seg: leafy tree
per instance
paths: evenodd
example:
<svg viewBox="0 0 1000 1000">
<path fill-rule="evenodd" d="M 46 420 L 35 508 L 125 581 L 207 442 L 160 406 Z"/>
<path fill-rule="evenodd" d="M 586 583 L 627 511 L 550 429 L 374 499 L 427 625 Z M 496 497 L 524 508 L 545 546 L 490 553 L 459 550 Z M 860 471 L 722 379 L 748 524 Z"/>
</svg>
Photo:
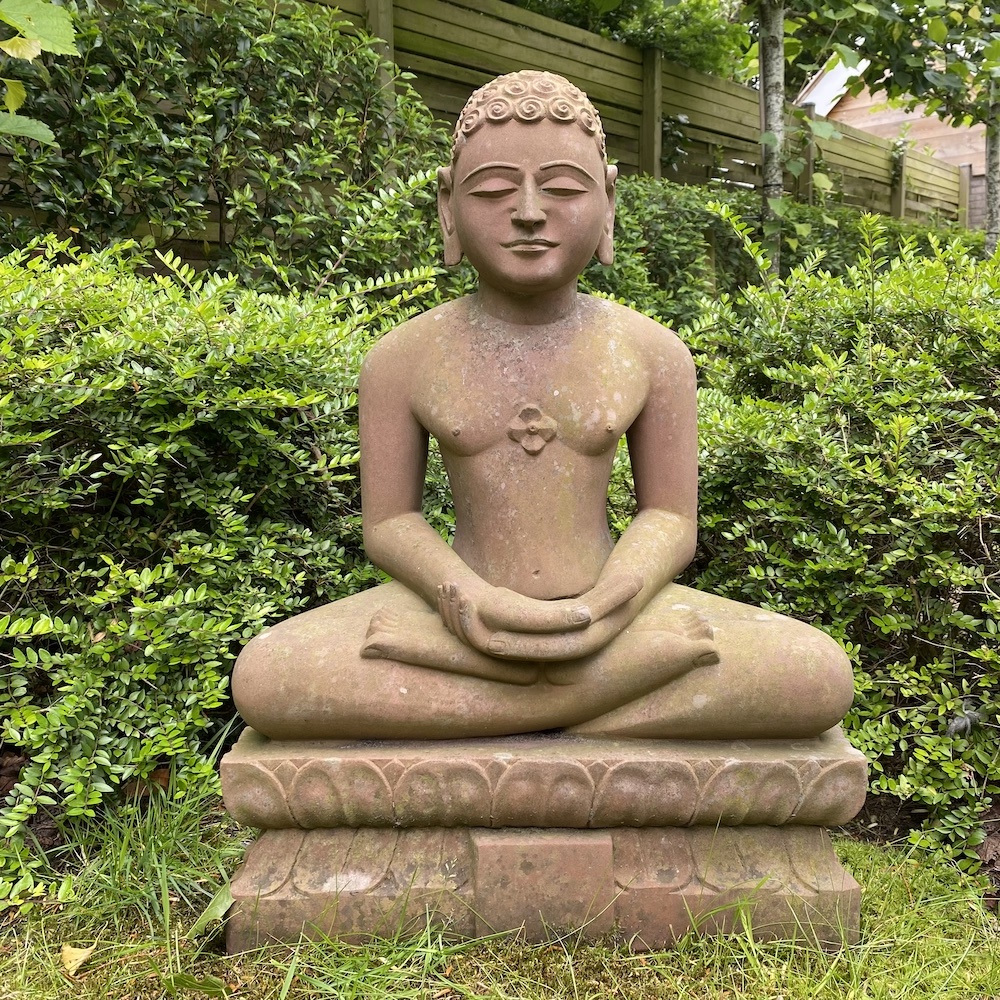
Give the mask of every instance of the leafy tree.
<svg viewBox="0 0 1000 1000">
<path fill-rule="evenodd" d="M 659 48 L 668 60 L 707 73 L 724 77 L 733 77 L 742 64 L 749 37 L 747 27 L 739 18 L 741 6 L 738 0 L 512 0 L 516 5 L 544 15 L 615 39 L 639 48 Z"/>
<path fill-rule="evenodd" d="M 78 55 L 74 42 L 74 29 L 68 10 L 53 5 L 49 0 L 0 0 L 0 21 L 13 32 L 0 42 L 0 48 L 9 58 L 32 61 L 43 52 L 66 55 Z M 50 144 L 55 142 L 53 132 L 43 122 L 16 114 L 27 98 L 27 90 L 21 81 L 4 77 L 1 81 L 5 88 L 3 100 L 5 111 L 0 113 L 0 136 L 16 136 Z"/>
<path fill-rule="evenodd" d="M 855 94 L 865 87 L 915 106 L 923 103 L 930 112 L 959 121 L 987 125 L 987 251 L 995 252 L 1000 227 L 1000 10 L 964 0 L 861 0 L 844 7 L 821 0 L 803 18 L 814 35 L 824 35 L 828 45 L 844 63 L 860 71 L 850 86 Z"/>
</svg>

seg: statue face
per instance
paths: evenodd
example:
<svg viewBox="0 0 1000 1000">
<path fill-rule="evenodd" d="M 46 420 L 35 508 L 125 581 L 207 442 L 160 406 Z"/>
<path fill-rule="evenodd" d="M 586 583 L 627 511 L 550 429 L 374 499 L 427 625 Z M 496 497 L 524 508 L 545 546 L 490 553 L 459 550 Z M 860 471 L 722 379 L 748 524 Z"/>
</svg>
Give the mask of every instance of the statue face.
<svg viewBox="0 0 1000 1000">
<path fill-rule="evenodd" d="M 573 124 L 562 124 L 547 120 L 527 124 L 513 120 L 497 125 L 486 125 L 473 134 L 463 147 L 454 168 L 440 170 L 439 209 L 445 236 L 446 263 L 457 263 L 463 252 L 478 273 L 482 282 L 513 294 L 536 294 L 561 288 L 574 281 L 597 251 L 603 263 L 611 263 L 616 167 L 605 167 L 594 139 Z"/>
</svg>

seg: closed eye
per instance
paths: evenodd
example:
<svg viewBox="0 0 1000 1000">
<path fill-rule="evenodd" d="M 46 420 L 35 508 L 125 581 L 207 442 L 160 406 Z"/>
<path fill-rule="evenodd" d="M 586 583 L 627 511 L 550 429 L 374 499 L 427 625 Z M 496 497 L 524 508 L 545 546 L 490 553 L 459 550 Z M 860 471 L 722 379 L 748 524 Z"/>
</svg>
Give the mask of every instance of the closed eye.
<svg viewBox="0 0 1000 1000">
<path fill-rule="evenodd" d="M 517 185 L 502 178 L 490 178 L 482 181 L 469 189 L 466 193 L 475 197 L 495 199 L 504 197 L 517 191 Z"/>
<path fill-rule="evenodd" d="M 569 178 L 556 178 L 546 182 L 542 186 L 542 190 L 547 194 L 559 197 L 569 197 L 588 193 L 588 189 L 585 186 L 574 180 Z"/>
</svg>

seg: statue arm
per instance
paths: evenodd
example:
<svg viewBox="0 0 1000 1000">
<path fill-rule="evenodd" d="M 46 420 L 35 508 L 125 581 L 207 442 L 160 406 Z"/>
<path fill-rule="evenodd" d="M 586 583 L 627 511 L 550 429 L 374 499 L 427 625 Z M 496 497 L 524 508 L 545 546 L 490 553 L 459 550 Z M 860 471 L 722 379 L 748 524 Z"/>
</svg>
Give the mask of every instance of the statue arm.
<svg viewBox="0 0 1000 1000">
<path fill-rule="evenodd" d="M 399 335 L 403 331 L 394 331 L 370 351 L 362 367 L 359 389 L 359 410 L 363 531 L 366 553 L 374 563 L 422 597 L 432 607 L 437 607 L 437 588 L 444 580 L 456 580 L 470 588 L 477 588 L 484 583 L 425 520 L 421 512 L 429 436 L 412 411 L 411 402 L 413 372 L 415 368 Z"/>
<path fill-rule="evenodd" d="M 697 535 L 697 492 L 698 458 L 696 380 L 694 365 L 687 348 L 672 333 L 653 357 L 650 389 L 644 408 L 627 432 L 627 437 L 638 512 L 611 553 L 598 580 L 595 591 L 627 574 L 639 577 L 643 587 L 630 603 L 636 614 L 689 564 L 694 555 Z"/>
</svg>

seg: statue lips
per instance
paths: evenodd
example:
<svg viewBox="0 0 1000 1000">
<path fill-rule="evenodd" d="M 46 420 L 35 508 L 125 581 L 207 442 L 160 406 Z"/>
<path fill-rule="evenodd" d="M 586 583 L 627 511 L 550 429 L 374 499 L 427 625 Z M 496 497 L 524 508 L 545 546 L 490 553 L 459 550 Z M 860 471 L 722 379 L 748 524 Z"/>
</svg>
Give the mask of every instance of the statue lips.
<svg viewBox="0 0 1000 1000">
<path fill-rule="evenodd" d="M 540 253 L 559 246 L 558 242 L 548 240 L 539 238 L 523 238 L 501 244 L 505 248 L 515 252 L 526 253 Z"/>
</svg>

